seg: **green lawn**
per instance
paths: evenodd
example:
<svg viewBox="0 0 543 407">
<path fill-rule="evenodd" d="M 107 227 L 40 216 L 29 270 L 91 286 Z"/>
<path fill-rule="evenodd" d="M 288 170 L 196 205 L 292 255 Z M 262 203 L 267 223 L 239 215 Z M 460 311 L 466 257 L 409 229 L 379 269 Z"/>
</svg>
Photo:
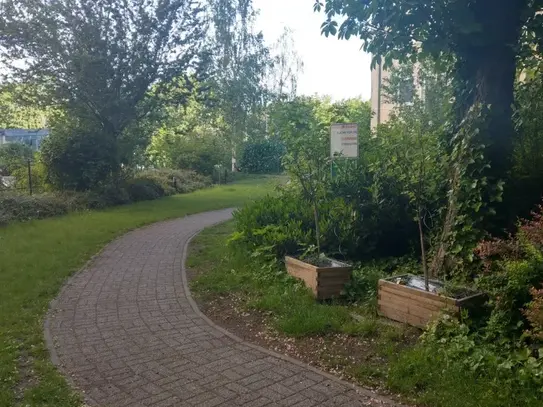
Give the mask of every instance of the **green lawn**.
<svg viewBox="0 0 543 407">
<path fill-rule="evenodd" d="M 277 178 L 249 178 L 232 184 L 186 194 L 99 211 L 76 213 L 61 217 L 14 224 L 0 229 L 0 407 L 17 406 L 48 406 L 63 407 L 80 405 L 81 401 L 78 395 L 73 393 L 65 381 L 57 372 L 49 360 L 43 336 L 43 322 L 49 303 L 56 295 L 67 277 L 77 270 L 94 254 L 109 241 L 127 231 L 153 222 L 205 211 L 238 206 L 251 199 L 261 197 L 272 191 Z"/>
</svg>

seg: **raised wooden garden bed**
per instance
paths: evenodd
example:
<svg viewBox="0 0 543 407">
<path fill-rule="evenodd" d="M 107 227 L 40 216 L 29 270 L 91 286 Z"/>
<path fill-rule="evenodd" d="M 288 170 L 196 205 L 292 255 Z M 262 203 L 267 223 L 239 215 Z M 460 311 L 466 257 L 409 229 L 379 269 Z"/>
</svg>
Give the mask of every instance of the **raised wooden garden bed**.
<svg viewBox="0 0 543 407">
<path fill-rule="evenodd" d="M 470 308 L 478 304 L 481 304 L 484 298 L 482 293 L 469 294 L 461 298 L 453 298 L 442 295 L 434 291 L 427 291 L 423 288 L 397 283 L 402 279 L 411 278 L 415 279 L 418 277 L 410 276 L 398 276 L 387 279 L 381 279 L 379 282 L 378 295 L 378 309 L 379 315 L 386 317 L 390 319 L 421 328 L 424 328 L 430 322 L 437 317 L 443 312 L 456 315 L 464 308 Z M 442 284 L 436 281 L 431 281 L 434 287 Z"/>
<path fill-rule="evenodd" d="M 307 287 L 311 289 L 316 298 L 320 300 L 329 299 L 340 295 L 346 283 L 350 281 L 353 268 L 349 265 L 332 259 L 326 259 L 329 264 L 321 267 L 287 256 L 285 260 L 286 267 L 289 274 L 304 281 Z"/>
</svg>

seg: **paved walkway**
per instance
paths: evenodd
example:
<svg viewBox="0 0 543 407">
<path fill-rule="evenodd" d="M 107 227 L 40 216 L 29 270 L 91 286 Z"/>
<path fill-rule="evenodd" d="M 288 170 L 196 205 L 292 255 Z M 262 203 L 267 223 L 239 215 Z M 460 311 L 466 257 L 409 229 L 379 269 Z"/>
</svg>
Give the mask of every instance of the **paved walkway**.
<svg viewBox="0 0 543 407">
<path fill-rule="evenodd" d="M 53 361 L 84 395 L 89 405 L 140 407 L 198 406 L 202 407 L 227 406 L 392 406 L 389 402 L 373 397 L 370 392 L 353 387 L 305 365 L 244 342 L 216 326 L 200 313 L 190 295 L 183 266 L 186 246 L 191 236 L 206 227 L 229 218 L 232 211 L 225 210 L 196 215 L 157 224 L 131 232 L 111 243 L 80 272 L 71 278 L 51 307 L 45 331 Z"/>
</svg>

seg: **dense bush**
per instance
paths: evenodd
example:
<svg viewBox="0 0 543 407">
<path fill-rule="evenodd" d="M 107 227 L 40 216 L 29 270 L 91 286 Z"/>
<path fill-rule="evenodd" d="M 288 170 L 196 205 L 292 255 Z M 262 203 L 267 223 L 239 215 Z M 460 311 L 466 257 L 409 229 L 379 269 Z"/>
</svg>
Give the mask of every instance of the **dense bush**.
<svg viewBox="0 0 543 407">
<path fill-rule="evenodd" d="M 352 259 L 359 260 L 371 258 L 384 258 L 392 256 L 402 256 L 408 253 L 412 253 L 414 247 L 418 246 L 416 224 L 410 211 L 409 198 L 401 192 L 401 187 L 395 179 L 387 175 L 370 171 L 364 163 L 350 162 L 345 162 L 335 166 L 336 175 L 330 182 L 328 196 L 340 198 L 353 208 L 353 214 L 348 221 L 353 234 L 345 244 Z"/>
<path fill-rule="evenodd" d="M 57 189 L 62 190 L 68 189 L 72 190 L 83 191 L 96 188 L 99 184 L 107 181 L 111 174 L 117 172 L 119 163 L 116 154 L 115 147 L 111 144 L 111 140 L 98 130 L 94 132 L 88 129 L 83 129 L 73 123 L 62 123 L 55 128 L 51 135 L 44 140 L 41 149 L 43 162 L 47 170 L 47 181 Z"/>
<path fill-rule="evenodd" d="M 33 190 L 35 192 L 45 192 L 51 190 L 51 186 L 47 183 L 47 170 L 41 159 L 41 154 L 37 153 L 31 165 L 30 172 Z M 25 166 L 15 170 L 12 174 L 16 179 L 16 189 L 28 191 L 29 189 L 29 185 L 28 168 Z"/>
<path fill-rule="evenodd" d="M 91 209 L 100 209 L 108 207 L 146 200 L 151 200 L 170 195 L 190 192 L 210 186 L 211 182 L 210 178 L 203 176 L 191 171 L 167 170 L 149 170 L 138 173 L 134 176 L 112 182 L 100 182 L 93 190 L 81 192 L 71 191 L 41 194 L 31 196 L 7 193 L 0 194 L 0 226 L 15 221 L 22 221 L 60 215 L 73 211 Z"/>
<path fill-rule="evenodd" d="M 27 162 L 33 158 L 33 153 L 30 147 L 21 143 L 12 143 L 10 144 L 0 145 L 0 176 L 6 176 L 13 175 L 13 172 L 19 169 L 27 166 Z"/>
<path fill-rule="evenodd" d="M 531 290 L 532 300 L 528 305 L 524 313 L 531 326 L 528 332 L 529 335 L 543 343 L 543 289 L 536 289 L 534 288 Z"/>
<path fill-rule="evenodd" d="M 497 239 L 481 242 L 476 251 L 483 263 L 484 273 L 478 280 L 478 286 L 490 296 L 489 305 L 491 309 L 491 315 L 485 330 L 490 339 L 500 338 L 515 339 L 520 337 L 525 330 L 530 328 L 530 324 L 522 310 L 532 300 L 533 288 L 541 290 L 543 282 L 543 207 L 540 206 L 537 212 L 533 212 L 533 219 L 520 222 L 517 234 L 506 239 Z"/>
<path fill-rule="evenodd" d="M 165 192 L 162 186 L 155 179 L 149 178 L 135 178 L 128 181 L 127 184 L 127 191 L 130 198 L 133 202 L 148 200 L 152 200 L 157 199 L 162 196 L 165 196 Z"/>
<path fill-rule="evenodd" d="M 355 184 L 343 185 L 341 180 L 336 180 L 327 198 L 319 203 L 319 228 L 321 236 L 321 250 L 328 255 L 341 259 L 358 260 L 401 255 L 408 253 L 416 241 L 416 232 L 412 219 L 408 216 L 403 198 L 394 194 L 382 184 L 384 189 L 380 191 L 386 198 L 377 199 L 377 196 L 361 185 L 357 188 Z M 280 196 L 268 197 L 247 205 L 235 213 L 236 225 L 235 241 L 246 246 L 249 251 L 266 251 L 280 258 L 287 254 L 298 256 L 316 243 L 313 208 L 303 204 L 299 193 L 294 189 L 287 189 Z"/>
<path fill-rule="evenodd" d="M 413 349 L 402 353 L 392 364 L 388 377 L 388 384 L 394 390 L 409 396 L 421 404 L 436 407 L 500 407 L 521 406 L 532 407 L 541 406 L 541 389 L 543 385 L 543 359 L 534 354 L 530 348 L 523 346 L 511 348 L 499 343 L 483 343 L 476 334 L 471 333 L 467 326 L 448 317 L 444 318 L 431 326 L 421 342 Z"/>
<path fill-rule="evenodd" d="M 127 182 L 127 188 L 131 201 L 150 200 L 179 193 L 186 193 L 201 189 L 211 185 L 211 178 L 199 174 L 193 171 L 187 171 L 162 169 L 160 170 L 148 170 L 137 174 Z"/>
<path fill-rule="evenodd" d="M 0 195 L 0 226 L 13 221 L 24 221 L 32 219 L 38 219 L 65 214 L 70 210 L 70 206 L 64 197 L 50 194 L 44 194 L 31 196 L 25 195 Z"/>
<path fill-rule="evenodd" d="M 198 129 L 185 134 L 180 134 L 173 130 L 162 128 L 153 137 L 147 151 L 150 160 L 153 165 L 160 168 L 177 168 L 185 170 L 191 170 L 207 176 L 211 176 L 216 165 L 221 165 L 227 167 L 231 161 L 231 148 L 226 141 L 206 128 Z"/>
<path fill-rule="evenodd" d="M 261 174 L 280 173 L 282 170 L 282 158 L 285 152 L 285 147 L 279 140 L 266 140 L 259 143 L 253 143 L 245 145 L 239 164 L 242 171 L 255 174 Z"/>
</svg>

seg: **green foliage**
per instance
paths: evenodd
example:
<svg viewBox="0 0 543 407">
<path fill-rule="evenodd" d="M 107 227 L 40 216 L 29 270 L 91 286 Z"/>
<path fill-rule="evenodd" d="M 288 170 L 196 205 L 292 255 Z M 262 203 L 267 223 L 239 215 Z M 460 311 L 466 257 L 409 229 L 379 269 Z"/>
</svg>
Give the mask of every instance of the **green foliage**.
<svg viewBox="0 0 543 407">
<path fill-rule="evenodd" d="M 376 301 L 377 297 L 378 281 L 385 276 L 384 270 L 376 264 L 369 264 L 354 268 L 351 281 L 345 286 L 345 296 L 349 301 L 361 303 L 375 310 L 377 305 Z"/>
<path fill-rule="evenodd" d="M 44 140 L 41 150 L 43 163 L 47 170 L 47 182 L 51 184 L 56 188 L 61 190 L 68 189 L 83 191 L 97 187 L 102 182 L 108 179 L 113 172 L 117 172 L 115 152 L 115 147 L 107 136 L 98 129 L 83 128 L 72 124 L 63 123 L 55 127 L 51 135 Z"/>
<path fill-rule="evenodd" d="M 30 172 L 33 191 L 42 192 L 46 192 L 51 190 L 50 186 L 47 182 L 47 170 L 42 161 L 40 153 L 35 153 L 33 161 L 31 163 Z M 29 179 L 28 168 L 26 165 L 14 171 L 12 174 L 16 179 L 16 185 L 17 189 L 29 191 Z"/>
<path fill-rule="evenodd" d="M 398 213 L 402 213 L 396 202 L 383 199 L 379 201 L 370 195 L 357 201 L 350 196 L 331 193 L 319 204 L 319 229 L 321 237 L 321 250 L 328 255 L 343 259 L 356 260 L 403 255 L 410 252 L 411 246 L 416 238 L 413 222 L 404 207 L 402 218 L 396 218 Z M 259 251 L 279 259 L 286 255 L 300 255 L 308 248 L 316 243 L 313 209 L 304 203 L 298 191 L 290 189 L 285 191 L 276 197 L 269 197 L 254 202 L 237 211 L 234 216 L 236 220 L 236 232 L 232 240 L 252 252 Z M 359 203 L 360 207 L 355 207 L 353 203 Z M 335 191 L 342 191 L 340 187 Z"/>
<path fill-rule="evenodd" d="M 509 191 L 504 197 L 504 201 L 497 210 L 497 216 L 505 219 L 508 223 L 508 229 L 512 229 L 518 217 L 528 217 L 535 204 L 540 202 L 543 190 L 543 158 L 543 84 L 541 68 L 523 72 L 526 78 L 516 84 L 515 101 L 515 113 L 514 118 L 518 136 L 514 139 L 514 150 L 511 171 L 504 188 Z M 502 232 L 492 230 L 496 234 Z"/>
<path fill-rule="evenodd" d="M 240 161 L 240 168 L 245 172 L 257 174 L 263 174 L 280 173 L 282 170 L 282 158 L 285 151 L 283 144 L 276 140 L 271 139 L 256 143 L 252 143 L 245 145 Z"/>
<path fill-rule="evenodd" d="M 4 85 L 0 87 L 0 128 L 12 128 L 39 129 L 45 127 L 47 123 L 48 109 L 41 108 L 35 101 L 36 95 L 40 93 L 34 86 L 8 85 Z"/>
<path fill-rule="evenodd" d="M 6 33 L 1 42 L 2 56 L 9 66 L 9 79 L 23 83 L 32 78 L 32 84 L 42 91 L 40 102 L 57 108 L 63 113 L 57 117 L 52 139 L 44 147 L 44 162 L 48 168 L 51 183 L 57 186 L 82 190 L 95 187 L 110 177 L 116 177 L 121 170 L 133 162 L 134 156 L 146 143 L 145 125 L 154 121 L 153 114 L 168 101 L 163 97 L 172 86 L 187 85 L 194 79 L 200 79 L 208 52 L 203 47 L 205 25 L 202 7 L 196 6 L 190 1 L 166 1 L 158 3 L 152 0 L 136 1 L 113 0 L 107 3 L 88 1 L 74 2 L 67 0 L 52 2 L 10 1 L 4 3 L 1 24 Z M 22 67 L 16 64 L 23 59 L 28 62 Z M 64 122 L 59 130 L 59 121 Z M 180 97 L 176 102 L 182 104 Z"/>
<path fill-rule="evenodd" d="M 258 251 L 272 255 L 279 259 L 288 254 L 294 254 L 299 252 L 312 241 L 313 227 L 311 212 L 299 206 L 299 197 L 294 194 L 285 194 L 280 197 L 269 196 L 249 204 L 234 212 L 234 218 L 236 222 L 236 232 L 231 239 L 232 244 L 239 245 L 250 252 Z"/>
<path fill-rule="evenodd" d="M 543 279 L 543 229 L 542 208 L 538 209 L 532 220 L 521 222 L 517 234 L 505 240 L 498 239 L 481 242 L 476 251 L 479 257 L 483 261 L 484 273 L 478 280 L 478 286 L 490 295 L 489 306 L 491 310 L 490 317 L 483 332 L 490 340 L 517 341 L 522 339 L 523 332 L 531 327 L 523 310 L 532 299 L 532 288 L 540 289 Z"/>
<path fill-rule="evenodd" d="M 539 289 L 531 288 L 532 301 L 528 304 L 524 313 L 531 326 L 528 334 L 532 336 L 536 339 L 543 342 L 543 289 Z"/>
<path fill-rule="evenodd" d="M 189 97 L 185 107 L 170 106 L 163 109 L 164 115 L 161 127 L 154 132 L 146 151 L 150 162 L 154 167 L 163 168 L 189 169 L 208 176 L 212 175 L 216 165 L 222 165 L 229 168 L 231 153 L 231 146 L 221 132 L 222 127 L 219 113 L 210 108 L 200 101 L 196 93 Z"/>
<path fill-rule="evenodd" d="M 102 209 L 113 206 L 122 205 L 133 202 L 156 199 L 171 195 L 191 192 L 211 186 L 211 179 L 190 171 L 168 170 L 152 170 L 138 173 L 117 183 L 107 182 L 99 183 L 92 191 L 78 192 L 62 192 L 46 193 L 30 196 L 23 194 L 8 194 L 0 195 L 0 224 L 4 225 L 12 222 L 38 219 L 65 214 L 69 212 L 93 209 Z M 34 186 L 39 190 L 43 189 L 44 185 L 39 183 L 40 164 L 33 167 L 33 176 L 36 182 Z M 18 180 L 16 185 L 26 188 L 29 186 Z M 26 170 L 22 169 L 21 174 L 21 180 L 26 178 Z"/>
<path fill-rule="evenodd" d="M 70 207 L 62 196 L 45 194 L 43 195 L 35 195 L 31 196 L 25 195 L 0 195 L 0 226 L 15 221 L 25 221 L 33 219 L 38 219 L 65 214 L 70 210 Z"/>
<path fill-rule="evenodd" d="M 480 145 L 485 159 L 489 165 L 482 172 L 491 187 L 496 188 L 509 176 L 515 131 L 512 122 L 514 98 L 513 88 L 517 78 L 517 61 L 532 69 L 541 55 L 541 2 L 528 0 L 504 2 L 497 5 L 491 0 L 471 0 L 427 2 L 419 0 L 393 2 L 382 0 L 361 3 L 355 0 L 315 0 L 315 10 L 324 10 L 326 14 L 322 29 L 323 34 L 348 39 L 354 35 L 363 40 L 363 49 L 374 56 L 374 63 L 383 63 L 385 67 L 393 66 L 393 61 L 406 62 L 424 61 L 430 57 L 439 66 L 452 68 L 454 89 L 452 125 L 448 135 L 459 134 L 464 121 L 478 105 L 487 110 L 482 117 L 479 132 L 475 137 L 475 144 Z M 499 230 L 510 225 L 510 218 L 504 217 L 491 219 Z M 515 192 L 513 188 L 505 191 L 514 201 Z M 485 222 L 491 213 L 484 212 Z M 484 197 L 484 203 L 489 204 L 488 197 Z"/>
<path fill-rule="evenodd" d="M 329 100 L 306 97 L 301 97 L 285 103 L 279 103 L 272 107 L 271 120 L 271 131 L 279 136 L 285 145 L 286 151 L 283 157 L 283 166 L 300 190 L 302 199 L 312 207 L 315 231 L 315 243 L 318 251 L 321 251 L 321 238 L 325 238 L 320 228 L 322 219 L 326 219 L 321 213 L 329 183 L 329 165 L 331 161 L 329 154 L 329 133 L 330 125 L 335 122 L 353 122 L 359 119 L 365 120 L 361 125 L 361 140 L 370 135 L 364 133 L 364 129 L 369 129 L 369 122 L 371 115 L 365 115 L 363 110 L 356 116 L 354 106 L 363 107 L 368 105 L 360 104 L 356 105 L 356 101 L 345 101 L 338 104 L 331 104 Z"/>
<path fill-rule="evenodd" d="M 428 332 L 424 334 L 423 341 L 414 349 L 404 353 L 392 364 L 388 379 L 389 384 L 394 391 L 399 391 L 412 397 L 415 401 L 425 405 L 440 407 L 466 406 L 503 407 L 515 405 L 540 406 L 543 366 L 543 362 L 527 348 L 523 347 L 512 351 L 497 344 L 481 344 L 477 337 L 471 334 L 468 327 L 445 316 L 429 328 Z"/>
<path fill-rule="evenodd" d="M 150 178 L 136 178 L 127 182 L 127 191 L 132 201 L 136 202 L 141 201 L 158 199 L 158 198 L 166 195 L 164 190 L 161 184 L 154 179 Z"/>
<path fill-rule="evenodd" d="M 23 167 L 26 167 L 29 159 L 30 161 L 33 157 L 33 150 L 28 146 L 21 143 L 9 143 L 11 144 L 0 145 L 0 175 L 12 175 L 12 173 Z"/>
<path fill-rule="evenodd" d="M 357 259 L 376 258 L 394 256 L 400 256 L 410 252 L 416 243 L 417 233 L 407 196 L 401 194 L 401 185 L 393 178 L 382 172 L 376 171 L 363 162 L 349 161 L 334 163 L 335 175 L 329 187 L 328 199 L 341 198 L 352 207 L 353 213 L 345 219 L 347 223 L 338 221 L 336 234 L 342 234 L 340 226 L 344 226 L 346 231 L 352 230 L 353 234 L 343 243 L 348 258 Z M 368 149 L 368 156 L 373 153 L 373 157 L 380 157 L 379 149 L 374 152 Z M 369 145 L 373 148 L 380 141 L 376 139 Z"/>
<path fill-rule="evenodd" d="M 212 182 L 210 178 L 197 173 L 193 171 L 164 169 L 158 170 L 149 170 L 138 173 L 134 176 L 134 179 L 138 180 L 148 180 L 153 181 L 163 190 L 165 195 L 171 195 L 177 193 L 187 193 L 210 186 Z"/>
<path fill-rule="evenodd" d="M 409 198 L 402 194 L 401 184 L 391 175 L 381 169 L 390 158 L 393 145 L 399 151 L 411 148 L 412 140 L 407 137 L 393 138 L 392 134 L 375 139 L 370 138 L 369 125 L 371 115 L 368 104 L 355 100 L 344 101 L 332 104 L 327 99 L 307 98 L 297 98 L 289 102 L 276 104 L 271 108 L 270 125 L 271 131 L 279 136 L 287 148 L 282 162 L 292 179 L 292 188 L 284 192 L 280 198 L 257 202 L 241 211 L 236 217 L 238 224 L 236 240 L 243 242 L 251 251 L 262 250 L 279 258 L 286 254 L 299 254 L 312 245 L 318 246 L 328 255 L 355 260 L 383 256 L 404 255 L 411 250 L 416 241 L 416 225 L 409 210 Z M 361 151 L 361 160 L 348 160 L 336 159 L 334 163 L 334 177 L 330 176 L 329 147 L 329 125 L 335 122 L 359 122 Z M 409 156 L 402 163 L 407 167 L 412 164 Z M 438 151 L 428 159 L 440 160 Z M 383 151 L 384 142 L 390 147 L 388 151 Z"/>
<path fill-rule="evenodd" d="M 262 139 L 266 132 L 265 127 L 265 109 L 272 96 L 268 88 L 264 84 L 267 73 L 272 67 L 273 61 L 269 50 L 265 45 L 263 35 L 255 29 L 256 14 L 251 1 L 233 2 L 229 0 L 212 0 L 211 9 L 214 28 L 214 36 L 213 40 L 217 45 L 217 51 L 213 58 L 213 64 L 216 73 L 212 80 L 215 96 L 215 102 L 221 117 L 221 132 L 234 159 L 245 140 Z"/>
</svg>

